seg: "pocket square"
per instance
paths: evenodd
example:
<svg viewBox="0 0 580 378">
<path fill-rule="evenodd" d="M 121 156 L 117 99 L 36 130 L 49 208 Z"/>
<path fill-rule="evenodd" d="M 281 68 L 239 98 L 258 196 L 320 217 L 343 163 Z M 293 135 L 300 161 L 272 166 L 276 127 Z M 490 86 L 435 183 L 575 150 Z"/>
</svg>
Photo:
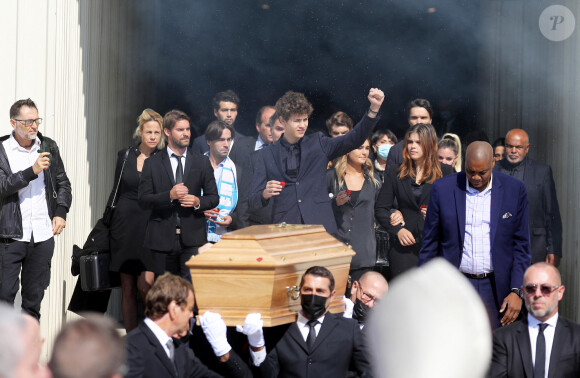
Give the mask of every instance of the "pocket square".
<svg viewBox="0 0 580 378">
<path fill-rule="evenodd" d="M 506 219 L 512 216 L 513 215 L 509 212 L 507 212 L 501 217 L 504 219 Z"/>
</svg>

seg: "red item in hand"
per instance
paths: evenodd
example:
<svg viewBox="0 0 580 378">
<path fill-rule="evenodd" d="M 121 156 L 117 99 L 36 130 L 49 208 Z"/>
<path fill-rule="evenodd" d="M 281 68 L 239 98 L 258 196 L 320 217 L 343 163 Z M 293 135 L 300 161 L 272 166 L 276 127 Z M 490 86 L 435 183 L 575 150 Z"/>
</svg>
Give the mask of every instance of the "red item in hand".
<svg viewBox="0 0 580 378">
<path fill-rule="evenodd" d="M 281 180 L 280 184 L 282 187 L 283 189 L 285 187 L 286 183 L 282 181 Z"/>
<path fill-rule="evenodd" d="M 423 209 L 427 209 L 427 205 L 421 205 L 420 207 L 421 211 Z"/>
<path fill-rule="evenodd" d="M 351 196 L 352 192 L 352 190 L 346 190 L 346 192 L 347 196 Z"/>
</svg>

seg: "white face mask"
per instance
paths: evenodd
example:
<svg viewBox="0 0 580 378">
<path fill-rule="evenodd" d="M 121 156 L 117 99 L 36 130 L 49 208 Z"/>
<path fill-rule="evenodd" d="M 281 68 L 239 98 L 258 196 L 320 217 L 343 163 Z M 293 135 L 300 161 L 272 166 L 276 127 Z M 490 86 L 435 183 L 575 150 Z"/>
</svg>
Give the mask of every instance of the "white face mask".
<svg viewBox="0 0 580 378">
<path fill-rule="evenodd" d="M 379 145 L 377 153 L 380 158 L 384 160 L 386 160 L 388 156 L 390 150 L 392 146 L 388 144 L 385 144 L 380 146 Z"/>
</svg>

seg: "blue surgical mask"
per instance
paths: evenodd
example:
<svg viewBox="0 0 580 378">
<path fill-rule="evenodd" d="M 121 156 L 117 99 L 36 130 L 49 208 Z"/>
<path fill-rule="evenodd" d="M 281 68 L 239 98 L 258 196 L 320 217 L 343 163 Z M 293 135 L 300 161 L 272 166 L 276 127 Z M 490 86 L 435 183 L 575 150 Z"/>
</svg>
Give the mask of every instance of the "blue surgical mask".
<svg viewBox="0 0 580 378">
<path fill-rule="evenodd" d="M 392 146 L 388 144 L 384 144 L 380 146 L 379 145 L 377 153 L 380 158 L 384 160 L 386 160 L 388 156 L 390 150 Z"/>
</svg>

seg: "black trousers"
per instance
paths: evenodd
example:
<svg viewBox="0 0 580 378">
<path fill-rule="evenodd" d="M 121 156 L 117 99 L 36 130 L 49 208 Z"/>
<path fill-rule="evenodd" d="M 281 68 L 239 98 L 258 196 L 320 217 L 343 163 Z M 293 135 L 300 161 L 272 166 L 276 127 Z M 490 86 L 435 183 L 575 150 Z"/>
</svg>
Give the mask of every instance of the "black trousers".
<svg viewBox="0 0 580 378">
<path fill-rule="evenodd" d="M 167 271 L 173 274 L 178 275 L 191 282 L 191 277 L 189 269 L 185 264 L 190 258 L 198 253 L 198 247 L 188 247 L 183 245 L 180 234 L 175 234 L 173 247 L 171 251 L 153 251 L 154 253 L 165 255 L 165 267 L 161 271 Z"/>
<path fill-rule="evenodd" d="M 21 282 L 22 310 L 39 320 L 40 318 L 40 309 L 45 290 L 48 286 L 50 282 L 50 275 L 51 261 L 54 250 L 54 238 L 51 238 L 45 241 L 36 243 L 34 241 L 28 242 L 15 241 L 11 239 L 0 239 L 0 300 L 13 304 Z"/>
</svg>

